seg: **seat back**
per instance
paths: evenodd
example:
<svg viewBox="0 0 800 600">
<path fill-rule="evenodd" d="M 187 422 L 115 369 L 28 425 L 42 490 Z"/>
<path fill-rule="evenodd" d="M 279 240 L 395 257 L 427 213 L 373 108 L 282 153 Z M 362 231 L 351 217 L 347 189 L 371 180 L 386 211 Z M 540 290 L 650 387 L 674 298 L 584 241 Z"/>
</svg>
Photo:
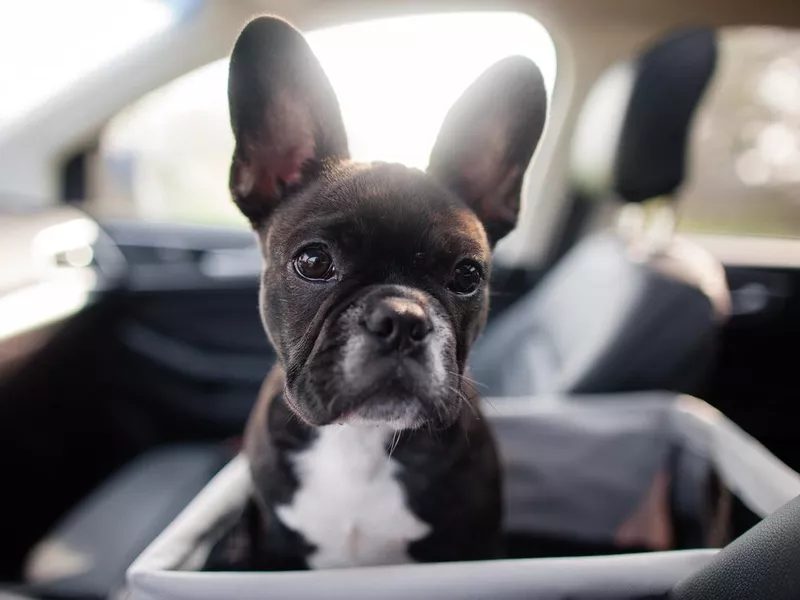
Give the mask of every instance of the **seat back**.
<svg viewBox="0 0 800 600">
<path fill-rule="evenodd" d="M 702 249 L 684 239 L 674 238 L 670 227 L 659 239 L 652 231 L 612 232 L 586 237 L 553 268 L 536 289 L 493 323 L 471 356 L 473 377 L 487 387 L 481 390 L 485 395 L 502 396 L 563 392 L 598 393 L 652 389 L 694 392 L 713 354 L 715 332 L 729 314 L 729 295 L 722 266 Z M 573 168 L 575 186 L 581 196 L 599 200 L 612 199 L 632 207 L 654 198 L 672 199 L 684 178 L 687 140 L 692 118 L 712 75 L 716 61 L 716 36 L 711 29 L 682 30 L 655 45 L 636 61 L 615 67 L 599 82 L 588 99 L 574 139 Z"/>
</svg>

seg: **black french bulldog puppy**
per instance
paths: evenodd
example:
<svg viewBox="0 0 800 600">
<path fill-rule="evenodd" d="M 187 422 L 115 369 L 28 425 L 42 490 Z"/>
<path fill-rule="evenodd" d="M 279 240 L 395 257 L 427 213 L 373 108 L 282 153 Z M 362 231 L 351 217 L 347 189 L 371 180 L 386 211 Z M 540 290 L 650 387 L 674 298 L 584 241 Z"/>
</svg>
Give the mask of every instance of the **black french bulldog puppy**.
<svg viewBox="0 0 800 600">
<path fill-rule="evenodd" d="M 501 478 L 494 444 L 464 373 L 468 353 L 486 320 L 492 246 L 516 225 L 523 176 L 544 128 L 547 98 L 541 73 L 531 61 L 515 56 L 493 65 L 469 88 L 447 114 L 425 172 L 395 164 L 351 162 L 336 95 L 317 60 L 301 34 L 281 19 L 261 16 L 243 29 L 231 55 L 228 92 L 235 147 L 229 183 L 235 202 L 257 231 L 264 261 L 260 298 L 261 317 L 280 363 L 267 380 L 245 434 L 245 451 L 250 461 L 259 534 L 254 564 L 263 569 L 318 568 L 494 558 L 500 554 Z M 412 119 L 414 115 L 386 115 Z"/>
</svg>

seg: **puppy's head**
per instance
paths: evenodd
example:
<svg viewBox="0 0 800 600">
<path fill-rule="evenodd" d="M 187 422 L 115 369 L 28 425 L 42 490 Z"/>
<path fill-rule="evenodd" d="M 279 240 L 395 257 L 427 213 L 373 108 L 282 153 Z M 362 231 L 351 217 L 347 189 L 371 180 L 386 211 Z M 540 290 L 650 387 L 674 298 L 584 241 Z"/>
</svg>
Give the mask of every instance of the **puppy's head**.
<svg viewBox="0 0 800 600">
<path fill-rule="evenodd" d="M 299 32 L 279 19 L 264 17 L 250 22 L 241 33 L 232 53 L 228 93 L 236 145 L 229 178 L 233 198 L 258 233 L 264 260 L 260 302 L 262 319 L 285 371 L 285 400 L 302 419 L 313 426 L 346 421 L 383 422 L 398 428 L 449 425 L 461 411 L 460 379 L 469 350 L 485 321 L 488 301 L 487 285 L 492 246 L 516 224 L 523 176 L 545 124 L 546 95 L 541 75 L 535 64 L 521 57 L 506 58 L 485 72 L 458 100 L 446 117 L 425 172 L 390 163 L 351 163 L 337 99 L 318 61 Z"/>
</svg>

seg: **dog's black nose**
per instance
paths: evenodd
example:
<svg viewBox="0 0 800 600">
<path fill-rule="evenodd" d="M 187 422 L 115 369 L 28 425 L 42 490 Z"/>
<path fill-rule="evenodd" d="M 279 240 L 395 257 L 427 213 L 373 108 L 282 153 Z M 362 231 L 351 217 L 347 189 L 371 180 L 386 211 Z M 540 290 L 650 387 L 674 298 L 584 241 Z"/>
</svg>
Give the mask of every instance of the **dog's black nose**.
<svg viewBox="0 0 800 600">
<path fill-rule="evenodd" d="M 365 327 L 374 337 L 391 349 L 412 348 L 423 342 L 432 330 L 432 325 L 423 307 L 416 301 L 404 298 L 393 297 L 381 299 L 368 313 L 364 322 Z"/>
</svg>

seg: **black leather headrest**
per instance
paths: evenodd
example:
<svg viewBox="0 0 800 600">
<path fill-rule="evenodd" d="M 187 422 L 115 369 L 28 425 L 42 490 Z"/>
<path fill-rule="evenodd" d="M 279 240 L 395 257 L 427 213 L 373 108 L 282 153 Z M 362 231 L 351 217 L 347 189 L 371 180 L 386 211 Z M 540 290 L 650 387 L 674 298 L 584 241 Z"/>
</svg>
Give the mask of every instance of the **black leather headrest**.
<svg viewBox="0 0 800 600">
<path fill-rule="evenodd" d="M 594 193 L 614 192 L 622 201 L 634 203 L 674 193 L 684 179 L 689 133 L 694 114 L 713 75 L 717 59 L 717 44 L 714 30 L 705 28 L 681 29 L 653 45 L 632 63 L 616 67 L 599 82 L 587 100 L 576 135 L 574 153 L 577 178 L 593 178 Z"/>
</svg>

